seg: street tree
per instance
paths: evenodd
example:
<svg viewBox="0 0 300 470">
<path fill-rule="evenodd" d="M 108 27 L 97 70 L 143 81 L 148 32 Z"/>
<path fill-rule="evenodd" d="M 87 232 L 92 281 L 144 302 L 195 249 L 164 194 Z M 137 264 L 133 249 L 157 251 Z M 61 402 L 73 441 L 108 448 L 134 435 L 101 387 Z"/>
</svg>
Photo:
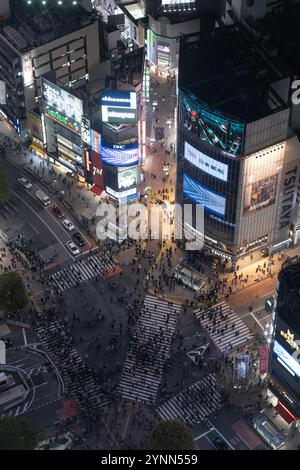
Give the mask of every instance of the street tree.
<svg viewBox="0 0 300 470">
<path fill-rule="evenodd" d="M 27 305 L 29 300 L 25 285 L 21 276 L 17 271 L 13 271 L 0 274 L 0 309 L 6 313 L 12 312 L 23 308 Z"/>
<path fill-rule="evenodd" d="M 3 203 L 7 202 L 10 199 L 11 195 L 11 190 L 6 174 L 2 172 L 0 172 L 0 204 Z"/>
<path fill-rule="evenodd" d="M 28 421 L 24 419 L 21 419 L 9 416 L 4 416 L 0 418 L 0 450 L 31 450 L 35 449 L 42 436 L 38 430 Z"/>
<path fill-rule="evenodd" d="M 171 420 L 161 421 L 153 430 L 150 437 L 150 445 L 152 450 L 192 450 L 194 447 L 194 442 L 192 430 L 179 420 L 177 419 L 175 420 Z"/>
</svg>

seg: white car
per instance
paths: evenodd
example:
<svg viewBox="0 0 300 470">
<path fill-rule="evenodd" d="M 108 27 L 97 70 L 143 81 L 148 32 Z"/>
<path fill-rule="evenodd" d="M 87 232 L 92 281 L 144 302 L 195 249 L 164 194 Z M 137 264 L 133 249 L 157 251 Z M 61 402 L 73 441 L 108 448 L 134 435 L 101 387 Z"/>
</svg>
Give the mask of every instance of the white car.
<svg viewBox="0 0 300 470">
<path fill-rule="evenodd" d="M 32 183 L 28 181 L 25 177 L 21 177 L 22 178 L 18 178 L 17 182 L 18 181 L 21 185 L 27 189 L 30 189 L 32 187 Z"/>
<path fill-rule="evenodd" d="M 69 231 L 71 231 L 75 229 L 74 225 L 73 225 L 69 219 L 65 219 L 62 221 L 62 225 Z"/>
<path fill-rule="evenodd" d="M 68 241 L 66 244 L 67 247 L 70 252 L 75 256 L 79 255 L 80 254 L 80 250 L 78 248 L 72 241 Z"/>
</svg>

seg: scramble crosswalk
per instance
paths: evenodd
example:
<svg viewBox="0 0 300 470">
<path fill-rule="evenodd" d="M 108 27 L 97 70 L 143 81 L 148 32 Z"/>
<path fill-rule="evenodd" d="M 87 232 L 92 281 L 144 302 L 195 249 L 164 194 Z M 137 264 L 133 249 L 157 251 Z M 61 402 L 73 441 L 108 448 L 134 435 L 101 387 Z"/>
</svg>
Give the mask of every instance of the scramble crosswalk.
<svg viewBox="0 0 300 470">
<path fill-rule="evenodd" d="M 129 344 L 129 349 L 123 369 L 121 379 L 118 388 L 119 393 L 123 398 L 148 403 L 153 403 L 156 399 L 163 373 L 165 362 L 169 356 L 171 344 L 175 331 L 179 313 L 181 308 L 179 305 L 171 304 L 167 302 L 150 295 L 146 295 L 139 317 Z"/>
<path fill-rule="evenodd" d="M 204 419 L 220 410 L 222 406 L 222 398 L 216 387 L 216 378 L 215 374 L 211 373 L 195 383 L 177 395 L 167 401 L 157 408 L 156 411 L 162 420 L 179 419 L 189 425 L 195 425 Z"/>
<path fill-rule="evenodd" d="M 229 306 L 224 300 L 209 309 L 196 310 L 194 313 L 196 317 L 200 320 L 201 324 L 206 330 L 215 344 L 223 353 L 227 353 L 240 347 L 253 339 L 254 335 L 242 320 Z"/>
<path fill-rule="evenodd" d="M 65 387 L 65 393 L 69 395 L 78 402 L 82 411 L 85 411 L 97 413 L 99 409 L 107 404 L 108 402 L 98 381 L 82 358 L 72 344 L 72 338 L 68 331 L 65 330 L 63 323 L 57 320 L 53 320 L 37 327 L 36 332 L 44 349 L 56 366 L 63 380 Z"/>
<path fill-rule="evenodd" d="M 83 283 L 99 274 L 103 274 L 116 269 L 115 264 L 110 256 L 105 253 L 98 253 L 86 258 L 82 259 L 71 265 L 70 265 L 63 269 L 54 273 L 49 278 L 60 293 L 70 288 Z"/>
</svg>

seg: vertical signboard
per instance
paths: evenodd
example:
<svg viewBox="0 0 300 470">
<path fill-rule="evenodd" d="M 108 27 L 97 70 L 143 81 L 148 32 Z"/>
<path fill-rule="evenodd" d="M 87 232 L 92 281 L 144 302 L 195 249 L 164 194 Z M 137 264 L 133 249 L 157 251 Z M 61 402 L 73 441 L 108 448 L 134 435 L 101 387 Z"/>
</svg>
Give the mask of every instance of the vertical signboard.
<svg viewBox="0 0 300 470">
<path fill-rule="evenodd" d="M 31 52 L 28 52 L 22 56 L 22 61 L 23 79 L 24 87 L 26 87 L 32 85 L 34 81 L 33 69 Z"/>
<path fill-rule="evenodd" d="M 260 374 L 263 375 L 267 373 L 268 367 L 268 347 L 266 346 L 261 346 L 259 350 L 260 366 Z"/>
<path fill-rule="evenodd" d="M 81 133 L 82 141 L 87 144 L 90 145 L 90 121 L 86 118 L 83 116 L 82 115 L 81 126 Z"/>
</svg>

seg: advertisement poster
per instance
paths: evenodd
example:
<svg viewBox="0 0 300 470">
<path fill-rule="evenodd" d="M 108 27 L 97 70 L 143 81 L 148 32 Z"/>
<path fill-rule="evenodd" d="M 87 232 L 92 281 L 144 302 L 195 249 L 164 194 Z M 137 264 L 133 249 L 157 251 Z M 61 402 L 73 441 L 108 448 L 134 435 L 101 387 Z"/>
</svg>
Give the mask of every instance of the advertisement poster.
<svg viewBox="0 0 300 470">
<path fill-rule="evenodd" d="M 137 185 L 137 165 L 123 169 L 118 170 L 118 189 L 126 189 Z"/>
<path fill-rule="evenodd" d="M 277 186 L 278 180 L 278 174 L 265 178 L 250 184 L 246 186 L 245 192 L 244 209 L 244 213 L 252 213 L 263 209 L 275 203 Z"/>
<path fill-rule="evenodd" d="M 24 87 L 31 86 L 34 82 L 33 68 L 32 63 L 32 59 L 31 52 L 29 52 L 22 56 L 22 63 L 23 77 Z"/>
<path fill-rule="evenodd" d="M 127 144 L 112 144 L 102 141 L 101 147 L 101 151 L 102 161 L 107 164 L 115 166 L 127 166 L 137 164 L 139 160 L 139 150 L 137 141 L 133 143 Z"/>
<path fill-rule="evenodd" d="M 183 187 L 183 191 L 186 196 L 197 204 L 202 205 L 209 211 L 216 214 L 223 216 L 225 215 L 226 202 L 226 198 L 225 198 L 219 194 L 214 192 L 198 182 L 191 177 L 186 173 L 184 173 Z"/>
<path fill-rule="evenodd" d="M 182 94 L 181 93 L 182 109 L 182 119 L 184 128 L 196 135 L 209 144 L 216 147 L 233 156 L 240 155 L 243 149 L 243 143 L 245 128 L 243 124 L 229 120 L 225 117 L 207 110 L 194 100 Z"/>
<path fill-rule="evenodd" d="M 46 80 L 42 76 L 42 94 L 46 107 L 45 111 L 47 115 L 61 124 L 74 130 L 75 132 L 80 133 L 81 129 L 81 121 L 83 113 L 83 106 L 81 100 Z"/>
<path fill-rule="evenodd" d="M 259 350 L 260 366 L 260 374 L 263 375 L 267 373 L 268 367 L 268 347 L 266 346 L 261 346 Z"/>
<path fill-rule="evenodd" d="M 102 121 L 108 123 L 118 123 L 131 124 L 136 122 L 137 116 L 137 109 L 136 94 L 137 93 L 133 92 L 110 90 L 102 93 L 101 101 L 102 107 Z"/>
<path fill-rule="evenodd" d="M 191 145 L 185 141 L 184 154 L 184 158 L 201 170 L 223 181 L 227 182 L 228 178 L 228 166 L 206 155 L 200 151 L 196 149 Z"/>
<path fill-rule="evenodd" d="M 96 131 L 92 129 L 90 129 L 90 143 L 92 150 L 98 154 L 100 154 L 101 150 L 101 135 Z"/>
</svg>

